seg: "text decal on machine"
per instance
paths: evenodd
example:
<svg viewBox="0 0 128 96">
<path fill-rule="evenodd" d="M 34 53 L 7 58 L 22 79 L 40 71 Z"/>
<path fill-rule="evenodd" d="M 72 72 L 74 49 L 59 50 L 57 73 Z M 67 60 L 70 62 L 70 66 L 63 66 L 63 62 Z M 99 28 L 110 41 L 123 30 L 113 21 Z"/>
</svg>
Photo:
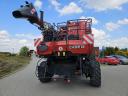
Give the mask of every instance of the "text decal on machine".
<svg viewBox="0 0 128 96">
<path fill-rule="evenodd" d="M 84 45 L 73 45 L 68 47 L 71 49 L 75 49 L 80 48 L 84 48 Z"/>
</svg>

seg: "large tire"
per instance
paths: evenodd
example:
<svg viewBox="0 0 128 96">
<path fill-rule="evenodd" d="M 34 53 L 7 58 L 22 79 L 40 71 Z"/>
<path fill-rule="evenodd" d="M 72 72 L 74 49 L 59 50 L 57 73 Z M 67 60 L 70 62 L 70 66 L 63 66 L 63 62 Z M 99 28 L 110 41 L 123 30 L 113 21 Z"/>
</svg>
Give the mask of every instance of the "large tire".
<svg viewBox="0 0 128 96">
<path fill-rule="evenodd" d="M 95 56 L 91 56 L 90 61 L 90 73 L 91 71 L 90 76 L 90 85 L 97 87 L 100 87 L 101 85 L 101 72 L 100 65 L 97 61 L 96 63 Z"/>
<path fill-rule="evenodd" d="M 44 61 L 42 62 L 41 63 L 38 67 L 38 79 L 41 80 L 39 81 L 43 83 L 50 82 L 52 78 L 52 76 L 49 72 L 48 74 L 48 67 L 46 63 L 48 62 Z"/>
</svg>

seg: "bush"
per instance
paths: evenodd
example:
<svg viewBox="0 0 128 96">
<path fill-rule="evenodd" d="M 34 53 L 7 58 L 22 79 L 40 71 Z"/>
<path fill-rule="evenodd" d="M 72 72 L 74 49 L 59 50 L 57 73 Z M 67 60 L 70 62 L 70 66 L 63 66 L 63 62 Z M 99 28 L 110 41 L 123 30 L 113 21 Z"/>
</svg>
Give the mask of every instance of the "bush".
<svg viewBox="0 0 128 96">
<path fill-rule="evenodd" d="M 15 53 L 11 54 L 11 56 L 17 56 L 17 54 L 13 54 Z"/>
<path fill-rule="evenodd" d="M 22 56 L 28 56 L 28 54 L 29 48 L 25 46 L 21 48 L 20 51 L 19 55 Z"/>
<path fill-rule="evenodd" d="M 9 52 L 0 52 L 0 55 L 11 56 L 11 53 Z"/>
</svg>

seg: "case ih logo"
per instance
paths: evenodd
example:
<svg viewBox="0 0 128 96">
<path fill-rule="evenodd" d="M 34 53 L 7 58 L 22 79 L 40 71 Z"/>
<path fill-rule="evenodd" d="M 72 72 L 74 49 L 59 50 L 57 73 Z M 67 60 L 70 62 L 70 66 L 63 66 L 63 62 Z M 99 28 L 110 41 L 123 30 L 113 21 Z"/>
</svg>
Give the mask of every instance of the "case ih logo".
<svg viewBox="0 0 128 96">
<path fill-rule="evenodd" d="M 83 43 L 86 44 L 93 44 L 94 43 L 94 39 L 93 34 L 89 34 L 87 35 L 83 35 Z"/>
<path fill-rule="evenodd" d="M 34 14 L 36 11 L 34 8 L 31 10 L 31 14 Z"/>
<path fill-rule="evenodd" d="M 72 45 L 74 46 L 69 46 L 70 49 L 74 49 L 81 48 L 85 48 L 84 45 Z"/>
<path fill-rule="evenodd" d="M 59 49 L 58 47 L 59 51 L 63 51 L 63 47 L 59 47 Z"/>
</svg>

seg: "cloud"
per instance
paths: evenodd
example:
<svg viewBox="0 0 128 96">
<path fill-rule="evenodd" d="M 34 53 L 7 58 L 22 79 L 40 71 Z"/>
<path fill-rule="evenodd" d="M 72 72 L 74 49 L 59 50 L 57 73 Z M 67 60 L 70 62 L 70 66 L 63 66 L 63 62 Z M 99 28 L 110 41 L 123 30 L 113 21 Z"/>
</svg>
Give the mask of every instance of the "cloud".
<svg viewBox="0 0 128 96">
<path fill-rule="evenodd" d="M 123 20 L 117 20 L 119 21 L 116 23 L 121 24 L 123 25 L 128 24 L 128 18 L 124 18 Z"/>
<path fill-rule="evenodd" d="M 8 33 L 9 32 L 5 30 L 1 30 L 0 33 L 0 51 L 5 52 L 13 52 L 13 48 L 15 52 L 15 53 L 19 52 L 20 48 L 24 46 L 30 47 L 28 48 L 30 49 L 34 49 L 34 38 L 37 38 L 41 36 L 36 36 L 32 34 L 25 34 L 27 35 L 23 34 L 17 34 L 13 35 L 13 36 Z"/>
<path fill-rule="evenodd" d="M 111 43 L 111 45 L 115 46 L 119 46 L 121 48 L 128 48 L 128 37 L 123 37 L 110 41 Z"/>
<path fill-rule="evenodd" d="M 65 5 L 65 6 L 61 8 L 61 2 L 60 4 L 58 0 L 49 0 L 51 3 L 55 8 L 57 12 L 60 12 L 58 13 L 62 16 L 65 15 L 74 14 L 78 14 L 83 12 L 83 11 L 75 2 L 71 2 L 67 5 Z"/>
<path fill-rule="evenodd" d="M 128 25 L 128 18 L 123 18 L 125 19 L 119 20 L 116 22 L 109 22 L 105 24 L 107 25 L 105 25 L 107 30 L 109 31 L 113 31 L 117 29 L 123 25 Z"/>
<path fill-rule="evenodd" d="M 100 29 L 92 28 L 92 31 L 94 35 L 94 46 L 100 46 L 98 47 L 102 48 L 102 46 L 108 47 L 112 46 L 110 47 L 116 47 L 116 46 L 120 48 L 128 48 L 128 37 L 122 37 L 115 39 L 113 38 L 111 39 L 109 34 L 106 34 L 108 33 Z"/>
<path fill-rule="evenodd" d="M 60 10 L 59 9 L 61 5 L 58 1 L 59 0 L 49 0 L 53 6 L 54 6 L 56 10 Z"/>
<path fill-rule="evenodd" d="M 42 7 L 42 1 L 40 0 L 35 0 L 34 5 L 36 8 L 41 9 Z"/>
<path fill-rule="evenodd" d="M 82 13 L 83 11 L 76 3 L 72 2 L 70 3 L 68 3 L 70 4 L 63 7 L 63 8 L 59 10 L 60 15 L 64 15 L 73 14 Z"/>
<path fill-rule="evenodd" d="M 4 39 L 9 36 L 8 32 L 5 30 L 1 30 L 0 33 L 0 39 Z"/>
<path fill-rule="evenodd" d="M 80 19 L 84 19 L 91 18 L 92 20 L 92 24 L 98 24 L 99 21 L 94 17 L 89 17 L 81 16 Z"/>
<path fill-rule="evenodd" d="M 113 9 L 121 10 L 122 9 L 122 5 L 128 3 L 128 0 L 80 0 L 81 5 L 85 6 L 86 7 L 91 9 L 95 9 L 97 11 L 103 11 Z"/>
<path fill-rule="evenodd" d="M 18 43 L 22 44 L 26 44 L 28 41 L 25 39 L 23 39 L 18 41 L 20 42 Z"/>
<path fill-rule="evenodd" d="M 35 37 L 40 37 L 38 35 L 30 34 L 31 33 L 27 34 L 21 33 L 23 34 L 15 34 L 16 38 L 20 38 L 31 39 L 35 39 Z"/>
<path fill-rule="evenodd" d="M 4 46 L 8 45 L 6 44 L 10 42 L 9 35 L 7 31 L 5 30 L 0 30 L 0 48 L 2 44 L 2 46 Z"/>
<path fill-rule="evenodd" d="M 105 40 L 107 40 L 109 36 L 110 35 L 106 34 L 106 32 L 100 29 L 92 28 L 92 32 L 94 35 L 94 44 L 95 46 L 99 46 L 102 47 L 104 43 L 105 44 L 106 43 Z"/>
<path fill-rule="evenodd" d="M 120 25 L 112 22 L 107 22 L 109 23 L 105 23 L 107 24 L 105 25 L 107 30 L 110 31 L 112 31 L 117 29 L 121 26 Z"/>
</svg>

